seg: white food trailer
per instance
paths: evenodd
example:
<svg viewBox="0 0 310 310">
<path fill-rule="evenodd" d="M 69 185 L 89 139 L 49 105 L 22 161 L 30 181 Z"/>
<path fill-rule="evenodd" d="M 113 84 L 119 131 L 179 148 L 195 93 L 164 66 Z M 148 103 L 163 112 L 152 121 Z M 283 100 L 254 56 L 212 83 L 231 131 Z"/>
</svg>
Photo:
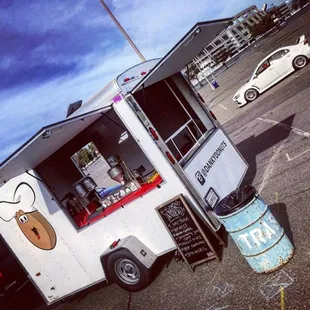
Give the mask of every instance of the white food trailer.
<svg viewBox="0 0 310 310">
<path fill-rule="evenodd" d="M 198 23 L 186 35 L 164 58 L 144 62 L 126 71 L 63 121 L 44 127 L 0 165 L 0 234 L 26 271 L 48 305 L 104 280 L 115 282 L 122 287 L 131 291 L 141 290 L 149 284 L 151 270 L 156 258 L 175 249 L 175 245 L 155 210 L 160 205 L 181 193 L 194 212 L 215 236 L 220 226 L 212 215 L 212 209 L 217 201 L 239 186 L 247 170 L 247 165 L 225 132 L 181 73 L 182 69 L 228 24 L 229 19 L 210 22 Z"/>
</svg>

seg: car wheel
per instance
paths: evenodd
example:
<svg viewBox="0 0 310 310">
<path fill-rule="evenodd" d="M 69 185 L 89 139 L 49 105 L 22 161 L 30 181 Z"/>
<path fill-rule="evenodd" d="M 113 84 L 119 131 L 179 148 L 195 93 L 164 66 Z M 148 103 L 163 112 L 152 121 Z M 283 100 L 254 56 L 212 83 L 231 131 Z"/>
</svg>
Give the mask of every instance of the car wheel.
<svg viewBox="0 0 310 310">
<path fill-rule="evenodd" d="M 247 102 L 251 102 L 255 100 L 259 95 L 258 91 L 255 89 L 252 88 L 248 89 L 245 93 L 245 98 Z"/>
<path fill-rule="evenodd" d="M 307 57 L 303 55 L 298 55 L 300 56 L 295 57 L 293 61 L 293 66 L 295 70 L 297 70 L 303 68 L 307 65 L 308 61 L 308 58 Z"/>
<path fill-rule="evenodd" d="M 128 291 L 135 292 L 139 291 L 145 288 L 149 285 L 151 277 L 150 273 L 151 271 L 146 267 L 133 255 L 129 251 L 122 249 L 118 251 L 111 254 L 108 258 L 107 265 L 107 269 L 113 281 L 119 286 L 124 289 Z"/>
</svg>

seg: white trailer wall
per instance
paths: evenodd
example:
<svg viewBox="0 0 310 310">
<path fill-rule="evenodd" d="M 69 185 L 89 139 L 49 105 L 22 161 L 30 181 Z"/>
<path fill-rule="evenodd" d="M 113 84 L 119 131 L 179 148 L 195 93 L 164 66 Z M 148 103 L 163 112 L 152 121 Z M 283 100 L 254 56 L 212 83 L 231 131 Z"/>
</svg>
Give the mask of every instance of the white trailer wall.
<svg viewBox="0 0 310 310">
<path fill-rule="evenodd" d="M 148 158 L 165 180 L 160 189 L 156 188 L 141 198 L 135 200 L 95 223 L 78 231 L 73 226 L 42 183 L 27 174 L 16 177 L 0 188 L 0 194 L 1 200 L 12 201 L 16 186 L 21 182 L 26 182 L 31 185 L 36 194 L 35 208 L 45 216 L 57 233 L 57 243 L 54 249 L 47 251 L 38 249 L 29 242 L 18 227 L 14 219 L 9 222 L 1 222 L 0 232 L 42 292 L 46 299 L 50 302 L 96 282 L 104 279 L 104 275 L 100 261 L 100 257 L 113 241 L 133 234 L 138 238 L 157 255 L 167 252 L 175 248 L 174 244 L 155 211 L 156 207 L 178 194 L 182 193 L 192 202 L 192 197 L 178 177 L 168 161 L 162 154 L 150 136 L 126 102 L 123 101 L 115 105 L 115 109 L 125 124 L 130 126 L 130 130 L 143 150 L 148 154 Z M 21 203 L 16 205 L 0 204 L 0 214 L 5 213 L 4 209 L 12 215 L 18 210 L 29 211 L 26 196 L 21 198 Z M 28 196 L 28 205 L 32 198 Z M 35 275 L 40 272 L 40 277 Z"/>
</svg>

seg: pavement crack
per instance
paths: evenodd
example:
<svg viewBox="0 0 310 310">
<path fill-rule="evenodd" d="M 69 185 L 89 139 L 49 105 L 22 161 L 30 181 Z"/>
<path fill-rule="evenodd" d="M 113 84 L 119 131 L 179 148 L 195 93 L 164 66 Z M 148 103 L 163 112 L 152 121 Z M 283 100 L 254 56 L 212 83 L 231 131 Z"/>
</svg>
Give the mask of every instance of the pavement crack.
<svg viewBox="0 0 310 310">
<path fill-rule="evenodd" d="M 127 310 L 130 310 L 131 306 L 132 298 L 132 294 L 133 293 L 129 292 L 129 296 L 127 304 Z"/>
<path fill-rule="evenodd" d="M 291 198 L 295 196 L 297 196 L 304 193 L 308 192 L 310 189 L 310 187 L 309 187 L 305 189 L 297 192 L 290 195 L 284 196 L 282 200 L 289 198 Z"/>
</svg>

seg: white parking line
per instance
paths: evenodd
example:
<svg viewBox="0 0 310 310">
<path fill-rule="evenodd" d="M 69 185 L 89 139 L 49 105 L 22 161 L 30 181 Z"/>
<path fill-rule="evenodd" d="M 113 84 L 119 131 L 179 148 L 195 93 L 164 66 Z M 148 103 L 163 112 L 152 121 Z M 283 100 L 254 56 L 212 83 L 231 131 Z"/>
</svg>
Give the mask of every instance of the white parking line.
<svg viewBox="0 0 310 310">
<path fill-rule="evenodd" d="M 228 109 L 220 104 L 218 105 L 225 110 L 229 110 Z"/>
<path fill-rule="evenodd" d="M 310 151 L 310 149 L 307 150 L 299 154 L 294 157 L 291 158 L 287 152 L 286 154 L 287 160 L 290 161 L 294 160 L 299 157 Z"/>
<path fill-rule="evenodd" d="M 293 127 L 283 123 L 268 119 L 266 119 L 258 117 L 257 119 L 266 123 L 267 123 L 281 127 L 291 131 L 301 136 L 309 138 L 310 137 L 310 133 L 302 130 L 295 127 Z"/>
<path fill-rule="evenodd" d="M 273 170 L 274 162 L 277 156 L 281 150 L 283 146 L 284 142 L 282 142 L 282 144 L 276 150 L 274 147 L 274 153 L 269 162 L 264 174 L 263 180 L 260 187 L 258 192 L 261 193 L 264 188 L 266 182 L 269 178 Z"/>
</svg>

